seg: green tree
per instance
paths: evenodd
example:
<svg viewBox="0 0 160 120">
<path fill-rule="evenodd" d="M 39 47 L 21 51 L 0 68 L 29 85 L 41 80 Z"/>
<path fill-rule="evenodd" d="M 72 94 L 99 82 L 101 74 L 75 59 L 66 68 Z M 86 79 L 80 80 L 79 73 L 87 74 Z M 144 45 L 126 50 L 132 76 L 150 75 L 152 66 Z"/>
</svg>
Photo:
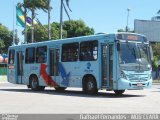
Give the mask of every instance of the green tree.
<svg viewBox="0 0 160 120">
<path fill-rule="evenodd" d="M 160 43 L 153 43 L 151 44 L 152 48 L 154 57 L 153 64 L 153 69 L 157 69 L 158 67 L 158 60 L 160 60 L 160 51 L 159 53 L 160 49 Z"/>
<path fill-rule="evenodd" d="M 59 39 L 60 31 L 59 32 L 60 24 L 56 22 L 53 22 L 51 25 L 51 39 Z M 66 38 L 67 34 L 66 36 L 66 31 L 63 30 L 63 34 Z"/>
<path fill-rule="evenodd" d="M 4 42 L 4 41 L 0 39 L 0 53 L 3 53 L 3 48 L 5 47 Z"/>
<path fill-rule="evenodd" d="M 74 37 L 83 36 L 90 35 L 94 34 L 94 29 L 93 28 L 89 28 L 88 25 L 87 27 L 83 20 L 73 20 L 69 21 L 65 21 L 63 27 L 63 28 L 67 33 L 67 38 Z"/>
<path fill-rule="evenodd" d="M 32 34 L 31 39 L 33 43 L 34 41 L 34 21 L 33 23 L 35 16 L 35 10 L 37 9 L 41 9 L 46 12 L 47 12 L 48 8 L 48 0 L 24 0 L 24 6 L 23 4 L 24 8 L 29 9 L 32 13 L 32 30 L 31 28 L 32 33 L 31 36 Z"/>
<path fill-rule="evenodd" d="M 8 48 L 12 43 L 13 37 L 12 36 L 12 32 L 8 30 L 8 28 L 1 24 L 0 25 L 0 53 L 7 53 Z"/>
<path fill-rule="evenodd" d="M 45 41 L 49 40 L 48 39 L 48 30 L 47 32 L 48 25 L 41 26 L 39 25 L 35 25 L 35 38 L 34 38 L 36 42 Z M 59 23 L 54 22 L 54 23 L 51 24 L 51 39 L 58 39 L 59 37 Z M 31 41 L 31 29 L 28 29 L 28 34 L 27 35 L 28 41 L 26 42 L 30 43 Z"/>
<path fill-rule="evenodd" d="M 47 38 L 47 32 L 45 27 L 45 29 L 42 27 L 38 25 L 35 25 L 34 28 L 34 32 L 35 30 L 34 35 L 35 33 L 34 39 L 36 42 L 45 41 Z M 32 31 L 30 27 L 28 30 L 27 38 L 27 42 L 29 43 L 33 42 L 31 40 Z"/>
<path fill-rule="evenodd" d="M 124 29 L 118 29 L 117 32 L 126 32 L 126 30 Z M 128 29 L 128 32 L 134 33 L 134 30 Z"/>
<path fill-rule="evenodd" d="M 94 34 L 94 30 L 93 28 L 89 28 L 82 20 L 73 20 L 71 21 L 65 21 L 64 23 L 63 34 L 63 38 L 67 38 L 81 36 L 91 35 Z M 48 30 L 47 32 L 48 25 L 41 26 L 37 25 L 35 25 L 35 41 L 40 42 L 40 41 L 44 41 L 48 40 L 47 34 L 48 36 Z M 51 25 L 51 37 L 52 41 L 54 39 L 59 39 L 60 31 L 59 32 L 60 24 L 56 22 L 53 22 Z M 28 32 L 28 37 L 27 35 L 28 40 L 31 40 L 31 29 L 29 29 Z M 32 41 L 27 41 L 30 42 Z"/>
<path fill-rule="evenodd" d="M 159 60 L 160 58 L 160 43 L 155 43 L 150 45 L 152 45 L 152 47 L 154 56 L 156 56 Z"/>
</svg>

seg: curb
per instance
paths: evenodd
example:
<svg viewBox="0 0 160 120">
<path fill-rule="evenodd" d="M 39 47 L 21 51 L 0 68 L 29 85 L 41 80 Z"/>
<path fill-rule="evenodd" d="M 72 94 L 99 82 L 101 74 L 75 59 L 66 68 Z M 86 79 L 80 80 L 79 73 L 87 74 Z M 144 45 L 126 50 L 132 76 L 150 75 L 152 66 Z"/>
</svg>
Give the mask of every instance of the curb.
<svg viewBox="0 0 160 120">
<path fill-rule="evenodd" d="M 0 80 L 0 83 L 8 83 L 8 81 L 6 80 Z"/>
<path fill-rule="evenodd" d="M 151 83 L 154 85 L 160 85 L 160 83 Z"/>
<path fill-rule="evenodd" d="M 8 83 L 8 81 L 0 81 L 0 85 L 2 83 Z"/>
</svg>

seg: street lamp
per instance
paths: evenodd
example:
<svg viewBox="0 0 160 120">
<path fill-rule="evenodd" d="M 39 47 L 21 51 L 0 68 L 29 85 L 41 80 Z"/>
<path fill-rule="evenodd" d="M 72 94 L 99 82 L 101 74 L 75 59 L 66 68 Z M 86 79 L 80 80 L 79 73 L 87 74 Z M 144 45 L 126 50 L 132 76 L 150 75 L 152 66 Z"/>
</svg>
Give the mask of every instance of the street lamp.
<svg viewBox="0 0 160 120">
<path fill-rule="evenodd" d="M 128 25 L 129 17 L 129 13 L 131 9 L 129 8 L 127 8 L 127 23 L 126 28 L 126 32 L 128 32 L 128 27 L 129 29 Z"/>
</svg>

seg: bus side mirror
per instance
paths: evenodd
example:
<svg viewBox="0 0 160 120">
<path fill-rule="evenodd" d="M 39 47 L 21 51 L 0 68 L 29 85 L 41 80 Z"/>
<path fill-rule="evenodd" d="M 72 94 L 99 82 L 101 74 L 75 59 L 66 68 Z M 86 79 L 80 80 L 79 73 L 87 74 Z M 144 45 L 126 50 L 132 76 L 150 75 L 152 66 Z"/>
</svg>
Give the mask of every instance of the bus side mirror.
<svg viewBox="0 0 160 120">
<path fill-rule="evenodd" d="M 120 43 L 117 43 L 117 51 L 120 51 Z"/>
</svg>

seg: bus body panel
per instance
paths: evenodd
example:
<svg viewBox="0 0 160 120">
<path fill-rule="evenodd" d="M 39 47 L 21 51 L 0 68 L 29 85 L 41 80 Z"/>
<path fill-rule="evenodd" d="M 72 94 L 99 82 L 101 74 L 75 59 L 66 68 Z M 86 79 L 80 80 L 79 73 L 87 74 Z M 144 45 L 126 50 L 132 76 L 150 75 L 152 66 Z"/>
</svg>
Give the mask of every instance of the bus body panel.
<svg viewBox="0 0 160 120">
<path fill-rule="evenodd" d="M 122 78 L 121 77 L 118 81 L 119 86 L 118 84 L 118 90 L 127 89 L 137 89 L 150 88 L 152 85 L 152 79 L 151 79 L 152 77 L 150 73 L 152 72 L 150 71 L 145 71 L 141 73 L 138 73 L 134 71 L 129 71 L 125 73 L 127 74 L 127 79 L 128 80 L 126 80 Z"/>
<path fill-rule="evenodd" d="M 16 84 L 16 80 L 15 76 L 16 76 L 15 70 L 14 66 L 15 67 L 14 65 L 8 65 L 8 67 L 7 78 L 8 82 L 15 84 Z"/>
<path fill-rule="evenodd" d="M 30 76 L 35 75 L 38 79 L 40 87 L 41 86 L 64 87 L 75 87 L 82 88 L 83 84 L 83 80 L 86 75 L 92 75 L 96 81 L 97 85 L 97 89 L 121 90 L 130 89 L 138 89 L 147 88 L 151 87 L 152 81 L 151 76 L 151 70 L 145 71 L 141 74 L 142 73 L 136 73 L 135 71 L 121 70 L 119 59 L 120 54 L 118 50 L 118 45 L 117 47 L 118 41 L 115 34 L 105 34 L 101 35 L 87 36 L 83 37 L 71 38 L 64 40 L 59 40 L 36 43 L 29 44 L 19 46 L 15 46 L 9 47 L 9 55 L 11 59 L 12 50 L 15 50 L 14 64 L 9 61 L 8 68 L 8 81 L 15 84 L 23 84 L 30 85 Z M 98 41 L 98 47 L 97 54 L 97 59 L 92 61 L 84 61 L 80 60 L 80 55 L 81 43 L 90 41 Z M 77 61 L 63 61 L 62 55 L 63 49 L 62 51 L 64 45 L 72 44 L 73 43 L 78 43 L 78 57 Z M 46 54 L 47 60 L 43 63 L 37 63 L 37 52 L 39 47 L 43 47 L 46 46 Z M 28 48 L 34 48 L 34 55 L 35 59 L 33 63 L 26 63 L 26 56 Z M 129 77 L 138 74 L 139 77 L 134 79 L 141 79 L 146 78 L 146 81 L 131 81 Z M 123 79 L 122 72 L 129 78 Z"/>
</svg>

